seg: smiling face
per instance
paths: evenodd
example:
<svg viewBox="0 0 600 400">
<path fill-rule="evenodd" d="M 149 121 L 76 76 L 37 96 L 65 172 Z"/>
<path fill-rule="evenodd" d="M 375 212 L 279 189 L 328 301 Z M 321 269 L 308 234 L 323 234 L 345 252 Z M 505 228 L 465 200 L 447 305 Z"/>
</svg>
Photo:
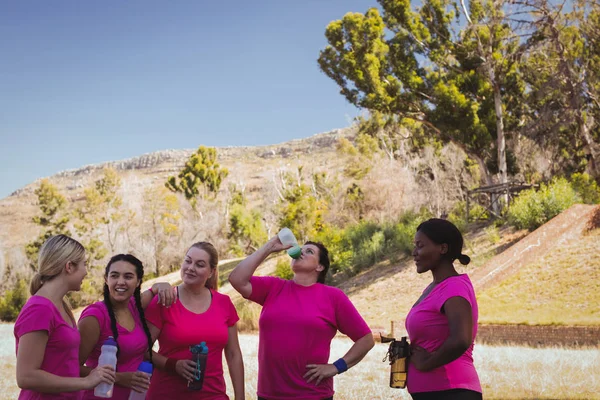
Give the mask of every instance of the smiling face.
<svg viewBox="0 0 600 400">
<path fill-rule="evenodd" d="M 320 264 L 320 252 L 319 248 L 315 245 L 311 244 L 305 244 L 302 248 L 302 254 L 300 258 L 293 260 L 291 266 L 294 273 L 299 273 L 314 272 L 317 277 L 319 273 L 325 268 Z"/>
<path fill-rule="evenodd" d="M 188 251 L 183 261 L 181 268 L 181 277 L 184 284 L 194 286 L 205 286 L 206 282 L 211 276 L 213 272 L 210 263 L 210 255 L 204 250 L 192 246 Z"/>
<path fill-rule="evenodd" d="M 110 297 L 113 302 L 128 302 L 131 297 L 134 293 L 136 288 L 141 284 L 141 280 L 137 277 L 136 268 L 133 264 L 123 260 L 114 262 L 110 266 L 105 281 L 109 289 Z"/>
<path fill-rule="evenodd" d="M 417 269 L 417 273 L 421 274 L 428 271 L 436 269 L 441 262 L 443 254 L 447 253 L 448 249 L 447 244 L 438 244 L 434 242 L 426 235 L 422 231 L 417 231 L 414 240 L 414 249 L 412 253 Z"/>
</svg>

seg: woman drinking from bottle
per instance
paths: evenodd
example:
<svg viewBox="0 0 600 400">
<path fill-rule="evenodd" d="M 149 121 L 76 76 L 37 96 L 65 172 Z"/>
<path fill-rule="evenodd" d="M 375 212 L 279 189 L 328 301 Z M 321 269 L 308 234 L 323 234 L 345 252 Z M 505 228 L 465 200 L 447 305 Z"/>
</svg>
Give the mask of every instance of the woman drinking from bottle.
<svg viewBox="0 0 600 400">
<path fill-rule="evenodd" d="M 131 254 L 120 254 L 111 258 L 106 267 L 104 277 L 105 281 L 103 291 L 104 299 L 85 308 L 80 317 L 78 326 L 81 334 L 81 342 L 79 350 L 79 358 L 82 376 L 86 376 L 92 368 L 97 366 L 103 343 L 112 335 L 117 344 L 117 357 L 116 380 L 112 398 L 118 400 L 127 400 L 131 390 L 142 392 L 148 389 L 149 380 L 147 375 L 136 370 L 145 357 L 151 355 L 152 341 L 144 314 L 144 310 L 156 294 L 163 305 L 170 306 L 175 300 L 173 288 L 167 283 L 157 283 L 141 294 L 141 285 L 144 273 L 143 263 Z M 83 399 L 98 399 L 92 389 L 84 392 Z"/>
<path fill-rule="evenodd" d="M 431 272 L 433 280 L 419 298 L 406 317 L 406 327 L 411 343 L 411 353 L 407 383 L 408 391 L 415 400 L 437 399 L 444 400 L 477 400 L 482 398 L 482 391 L 478 376 L 473 364 L 472 351 L 477 330 L 478 312 L 477 302 L 471 281 L 466 274 L 459 274 L 452 263 L 458 259 L 460 263 L 465 265 L 470 262 L 470 258 L 462 253 L 463 241 L 461 233 L 451 222 L 441 219 L 431 219 L 419 225 L 414 240 L 415 246 L 413 254 L 418 273 Z"/>
<path fill-rule="evenodd" d="M 222 364 L 223 352 L 227 361 L 236 400 L 244 400 L 244 370 L 242 356 L 239 345 L 237 327 L 238 315 L 229 297 L 217 292 L 218 272 L 218 254 L 213 245 L 207 242 L 199 242 L 192 245 L 185 255 L 181 268 L 182 283 L 175 288 L 179 300 L 169 308 L 161 306 L 154 299 L 145 312 L 152 337 L 158 339 L 160 349 L 152 356 L 156 367 L 152 376 L 147 398 L 152 400 L 173 399 L 195 399 L 228 400 L 226 390 Z"/>
<path fill-rule="evenodd" d="M 21 311 L 14 326 L 17 353 L 16 374 L 17 385 L 21 388 L 19 399 L 79 399 L 81 390 L 90 389 L 102 382 L 111 384 L 115 379 L 115 373 L 111 367 L 100 367 L 93 370 L 84 378 L 80 378 L 78 350 L 80 342 L 80 335 L 76 326 L 73 314 L 63 297 L 70 291 L 78 291 L 86 274 L 85 250 L 79 242 L 65 235 L 59 235 L 48 238 L 40 250 L 38 258 L 38 271 L 31 282 L 30 291 L 32 295 Z"/>
<path fill-rule="evenodd" d="M 321 243 L 307 242 L 302 246 L 300 257 L 292 261 L 293 280 L 285 280 L 275 277 L 258 277 L 253 275 L 258 266 L 271 254 L 291 247 L 292 243 L 282 244 L 279 236 L 275 236 L 261 248 L 241 262 L 230 274 L 229 281 L 242 296 L 263 306 L 259 322 L 259 344 L 258 357 L 259 365 L 257 394 L 259 399 L 273 400 L 288 399 L 318 400 L 331 399 L 333 395 L 333 377 L 358 363 L 374 345 L 371 330 L 342 290 L 324 284 L 330 262 L 327 249 Z M 338 331 L 350 337 L 355 342 L 345 355 L 332 364 L 328 364 L 331 342 Z"/>
</svg>

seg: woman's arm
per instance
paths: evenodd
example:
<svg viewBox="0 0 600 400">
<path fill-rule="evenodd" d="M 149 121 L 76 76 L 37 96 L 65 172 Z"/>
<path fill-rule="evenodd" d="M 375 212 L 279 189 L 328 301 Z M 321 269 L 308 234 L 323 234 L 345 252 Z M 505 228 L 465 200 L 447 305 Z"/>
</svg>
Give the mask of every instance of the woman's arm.
<svg viewBox="0 0 600 400">
<path fill-rule="evenodd" d="M 48 340 L 48 333 L 45 331 L 34 331 L 23 335 L 20 339 L 17 354 L 16 377 L 19 388 L 44 393 L 54 393 L 73 392 L 93 388 L 101 382 L 109 383 L 113 383 L 115 378 L 114 370 L 110 366 L 99 367 L 90 372 L 88 376 L 84 377 L 63 377 L 55 375 L 41 369 L 42 364 Z"/>
<path fill-rule="evenodd" d="M 152 287 L 145 291 L 141 295 L 141 305 L 144 310 L 150 303 L 155 295 L 159 295 L 159 304 L 168 307 L 172 305 L 177 299 L 174 289 L 169 283 L 165 282 L 158 282 L 154 284 L 153 283 Z"/>
<path fill-rule="evenodd" d="M 447 317 L 449 328 L 449 336 L 439 349 L 431 353 L 421 347 L 416 346 L 411 348 L 411 355 L 410 360 L 419 371 L 428 371 L 449 363 L 460 357 L 470 346 L 472 342 L 472 330 L 473 326 L 472 317 L 472 311 L 470 303 L 464 297 L 452 297 L 444 303 L 443 310 Z"/>
<path fill-rule="evenodd" d="M 372 333 L 370 332 L 357 340 L 342 358 L 348 369 L 359 363 L 374 346 L 374 341 Z M 341 373 L 334 364 L 309 364 L 307 367 L 307 373 L 303 376 L 309 382 L 316 379 L 315 385 L 318 385 L 323 379 L 335 376 L 336 374 Z"/>
<path fill-rule="evenodd" d="M 239 263 L 230 274 L 228 279 L 231 284 L 244 298 L 248 298 L 252 293 L 252 287 L 250 280 L 257 268 L 271 253 L 283 250 L 288 248 L 291 246 L 284 246 L 279 239 L 278 236 L 274 236 L 264 245 L 252 254 Z"/>
<path fill-rule="evenodd" d="M 178 360 L 172 359 L 153 351 L 152 354 L 152 359 L 154 367 L 174 374 L 178 374 L 189 381 L 193 379 L 195 371 L 195 362 L 190 359 L 188 360 Z M 151 335 L 152 341 L 155 342 L 160 335 L 161 330 L 151 323 L 147 322 L 148 327 Z"/>
<path fill-rule="evenodd" d="M 86 366 L 85 363 L 99 340 L 100 334 L 100 327 L 97 318 L 90 316 L 81 319 L 78 323 L 78 329 L 81 337 L 79 351 L 80 375 L 83 377 L 88 376 L 92 369 Z"/>
<path fill-rule="evenodd" d="M 243 359 L 239 344 L 237 326 L 237 322 L 235 325 L 228 328 L 228 341 L 225 350 L 225 356 L 229 369 L 230 375 L 234 390 L 235 400 L 241 400 L 245 399 L 244 370 Z"/>
</svg>

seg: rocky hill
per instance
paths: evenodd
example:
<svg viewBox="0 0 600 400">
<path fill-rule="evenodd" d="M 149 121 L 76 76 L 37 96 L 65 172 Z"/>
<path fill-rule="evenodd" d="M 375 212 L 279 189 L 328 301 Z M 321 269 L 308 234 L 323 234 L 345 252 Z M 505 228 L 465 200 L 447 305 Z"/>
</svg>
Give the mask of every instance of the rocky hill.
<svg viewBox="0 0 600 400">
<path fill-rule="evenodd" d="M 346 128 L 274 145 L 250 147 L 217 147 L 219 163 L 229 169 L 229 175 L 223 187 L 227 187 L 227 183 L 235 183 L 245 187 L 251 201 L 266 198 L 265 193 L 273 187 L 273 182 L 279 171 L 293 171 L 300 165 L 304 165 L 312 170 L 326 170 L 337 169 L 339 162 L 335 156 L 336 144 L 341 137 L 350 137 L 354 135 L 354 128 Z M 47 178 L 66 196 L 75 203 L 81 196 L 83 189 L 99 178 L 104 167 L 111 167 L 119 172 L 124 188 L 122 195 L 126 203 L 134 209 L 139 206 L 141 195 L 145 187 L 163 185 L 167 177 L 177 173 L 195 149 L 167 150 L 142 155 L 134 158 L 86 166 L 72 170 L 63 171 Z M 37 212 L 35 190 L 39 184 L 38 180 L 17 190 L 7 197 L 0 200 L 0 250 L 21 246 L 35 236 L 39 230 L 30 220 Z"/>
</svg>

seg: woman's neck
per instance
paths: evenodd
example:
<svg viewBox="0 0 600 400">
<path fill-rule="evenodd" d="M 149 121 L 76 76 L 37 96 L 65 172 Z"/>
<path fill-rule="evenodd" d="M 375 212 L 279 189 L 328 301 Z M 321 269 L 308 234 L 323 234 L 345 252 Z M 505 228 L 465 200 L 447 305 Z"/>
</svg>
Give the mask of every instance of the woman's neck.
<svg viewBox="0 0 600 400">
<path fill-rule="evenodd" d="M 205 292 L 211 290 L 204 286 L 194 285 L 187 285 L 183 282 L 180 286 L 181 289 L 190 294 L 195 296 L 200 295 Z"/>
<path fill-rule="evenodd" d="M 317 281 L 317 277 L 316 277 L 312 274 L 300 274 L 296 273 L 293 278 L 292 280 L 297 284 L 301 286 L 305 286 L 306 287 L 314 285 Z"/>
<path fill-rule="evenodd" d="M 432 269 L 433 281 L 434 284 L 438 284 L 447 278 L 453 276 L 459 275 L 451 262 L 447 262 L 440 264 L 436 269 Z"/>
<path fill-rule="evenodd" d="M 115 301 L 112 297 L 108 300 L 110 300 L 111 304 L 112 307 L 115 312 L 118 311 L 128 310 L 128 306 L 130 299 L 130 298 L 125 301 Z"/>
<path fill-rule="evenodd" d="M 61 305 L 65 295 L 69 292 L 68 286 L 63 282 L 57 279 L 52 279 L 52 280 L 45 282 L 42 286 L 35 294 L 46 298 L 52 301 L 56 306 Z"/>
</svg>

